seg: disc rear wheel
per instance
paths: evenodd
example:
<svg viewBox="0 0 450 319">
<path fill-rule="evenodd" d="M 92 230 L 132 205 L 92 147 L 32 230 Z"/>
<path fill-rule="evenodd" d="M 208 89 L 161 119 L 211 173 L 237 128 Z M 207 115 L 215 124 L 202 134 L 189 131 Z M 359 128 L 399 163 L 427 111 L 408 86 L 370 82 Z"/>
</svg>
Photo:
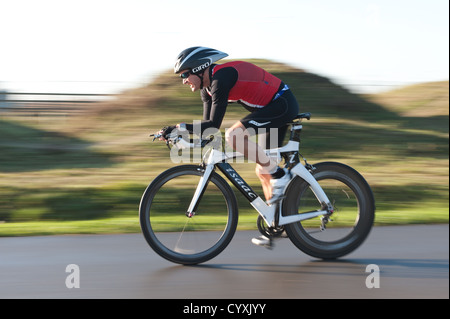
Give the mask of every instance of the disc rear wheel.
<svg viewBox="0 0 450 319">
<path fill-rule="evenodd" d="M 351 252 L 361 245 L 368 235 L 373 224 L 375 209 L 374 198 L 370 187 L 362 176 L 351 167 L 338 163 L 326 162 L 316 164 L 313 174 L 326 194 L 334 208 L 334 212 L 328 216 L 323 216 L 291 224 L 285 226 L 286 232 L 293 243 L 302 251 L 314 257 L 326 259 L 338 258 Z M 288 187 L 286 198 L 283 204 L 283 215 L 291 215 L 321 209 L 321 206 L 308 184 L 302 179 L 297 176 Z"/>
</svg>

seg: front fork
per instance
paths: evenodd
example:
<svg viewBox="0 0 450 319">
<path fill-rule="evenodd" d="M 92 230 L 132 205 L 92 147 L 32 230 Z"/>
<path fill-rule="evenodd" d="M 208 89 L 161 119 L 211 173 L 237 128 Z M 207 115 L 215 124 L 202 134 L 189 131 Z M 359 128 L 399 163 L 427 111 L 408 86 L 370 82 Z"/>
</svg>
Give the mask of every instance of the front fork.
<svg viewBox="0 0 450 319">
<path fill-rule="evenodd" d="M 211 173 L 212 173 L 214 169 L 214 165 L 203 165 L 198 167 L 199 172 L 200 171 L 204 173 L 203 174 L 200 179 L 193 197 L 186 213 L 186 216 L 190 218 L 194 216 L 199 204 L 200 200 L 202 197 L 206 189 L 210 179 Z"/>
</svg>

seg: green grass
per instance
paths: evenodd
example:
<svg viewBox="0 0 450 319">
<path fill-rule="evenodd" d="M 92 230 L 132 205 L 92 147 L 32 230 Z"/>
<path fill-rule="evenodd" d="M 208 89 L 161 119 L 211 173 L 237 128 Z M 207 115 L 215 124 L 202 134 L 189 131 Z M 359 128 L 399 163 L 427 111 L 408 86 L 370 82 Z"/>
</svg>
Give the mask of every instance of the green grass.
<svg viewBox="0 0 450 319">
<path fill-rule="evenodd" d="M 148 135 L 165 125 L 202 118 L 200 97 L 181 84 L 178 78 L 167 72 L 145 87 L 125 92 L 115 100 L 94 105 L 82 115 L 69 117 L 20 117 L 0 112 L 0 236 L 45 235 L 53 234 L 139 232 L 138 209 L 140 198 L 147 185 L 162 171 L 173 166 L 166 146 L 160 142 L 152 143 Z M 340 161 L 357 169 L 368 181 L 374 192 L 377 209 L 375 223 L 381 225 L 428 223 L 448 223 L 449 214 L 448 109 L 448 82 L 419 85 L 381 94 L 366 96 L 355 95 L 325 78 L 273 62 L 260 60 L 254 61 L 280 77 L 289 84 L 299 101 L 301 111 L 311 111 L 314 117 L 303 125 L 301 152 L 311 164 L 323 161 Z M 255 228 L 257 214 L 241 195 L 237 194 L 241 216 L 239 225 L 242 229 Z M 262 192 L 252 164 L 232 165 L 258 193 Z M 222 128 L 228 128 L 246 112 L 240 105 L 230 104 Z"/>
<path fill-rule="evenodd" d="M 0 223 L 0 232 L 1 236 L 29 236 L 54 235 L 77 234 L 101 234 L 124 233 L 137 233 L 141 231 L 137 214 L 133 217 L 119 217 L 89 220 L 65 221 L 36 221 L 5 223 Z M 444 207 L 431 207 L 427 212 L 420 209 L 378 210 L 376 213 L 376 220 L 375 225 L 380 226 L 410 224 L 448 223 L 448 209 Z M 256 229 L 257 212 L 249 210 L 240 211 L 238 227 L 238 230 L 243 230 Z M 180 225 L 180 220 L 174 219 L 167 222 L 167 228 L 160 231 L 171 231 L 176 227 Z M 340 226 L 351 226 L 351 224 L 341 223 Z"/>
<path fill-rule="evenodd" d="M 101 234 L 124 233 L 136 233 L 141 231 L 139 221 L 137 214 L 133 217 L 120 217 L 89 220 L 67 221 L 36 221 L 5 223 L 0 223 L 0 231 L 1 236 L 31 236 L 54 235 L 77 234 Z M 257 216 L 255 211 L 240 215 L 238 229 L 241 230 L 256 229 L 256 222 Z M 159 231 L 171 231 L 176 227 L 180 225 L 180 219 L 167 220 L 166 228 Z"/>
</svg>

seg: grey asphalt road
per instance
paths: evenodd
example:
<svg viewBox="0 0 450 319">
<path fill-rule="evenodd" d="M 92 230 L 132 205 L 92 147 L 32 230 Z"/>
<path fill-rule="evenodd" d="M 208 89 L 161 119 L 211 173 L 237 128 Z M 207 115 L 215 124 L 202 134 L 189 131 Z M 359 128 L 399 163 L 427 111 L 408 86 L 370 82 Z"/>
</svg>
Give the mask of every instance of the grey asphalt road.
<svg viewBox="0 0 450 319">
<path fill-rule="evenodd" d="M 249 298 L 255 299 L 264 298 L 321 298 L 449 298 L 449 225 L 419 225 L 415 226 L 375 227 L 366 241 L 359 249 L 338 261 L 321 261 L 308 256 L 300 251 L 287 239 L 280 240 L 274 249 L 270 250 L 252 245 L 250 240 L 258 231 L 240 231 L 222 254 L 206 263 L 198 266 L 184 266 L 171 263 L 163 259 L 151 250 L 141 234 L 60 236 L 9 238 L 0 238 L 0 298 L 181 298 L 185 299 L 208 298 L 232 299 Z M 366 272 L 367 265 L 376 265 L 379 270 L 379 287 L 368 288 L 366 282 L 373 286 L 377 283 L 373 272 Z M 79 279 L 79 288 L 67 288 L 65 281 L 74 286 L 76 274 Z M 69 264 L 76 264 L 79 272 L 65 269 Z"/>
</svg>

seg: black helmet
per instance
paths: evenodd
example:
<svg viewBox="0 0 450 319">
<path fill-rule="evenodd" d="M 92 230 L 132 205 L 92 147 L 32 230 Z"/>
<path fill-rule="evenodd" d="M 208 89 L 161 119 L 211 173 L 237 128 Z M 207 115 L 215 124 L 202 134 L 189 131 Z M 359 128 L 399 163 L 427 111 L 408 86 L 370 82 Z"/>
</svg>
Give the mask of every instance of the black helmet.
<svg viewBox="0 0 450 319">
<path fill-rule="evenodd" d="M 184 70 L 190 70 L 194 74 L 198 73 L 210 66 L 213 63 L 229 55 L 225 53 L 214 49 L 203 47 L 192 47 L 182 51 L 179 55 L 175 64 L 174 73 L 178 73 Z"/>
</svg>

